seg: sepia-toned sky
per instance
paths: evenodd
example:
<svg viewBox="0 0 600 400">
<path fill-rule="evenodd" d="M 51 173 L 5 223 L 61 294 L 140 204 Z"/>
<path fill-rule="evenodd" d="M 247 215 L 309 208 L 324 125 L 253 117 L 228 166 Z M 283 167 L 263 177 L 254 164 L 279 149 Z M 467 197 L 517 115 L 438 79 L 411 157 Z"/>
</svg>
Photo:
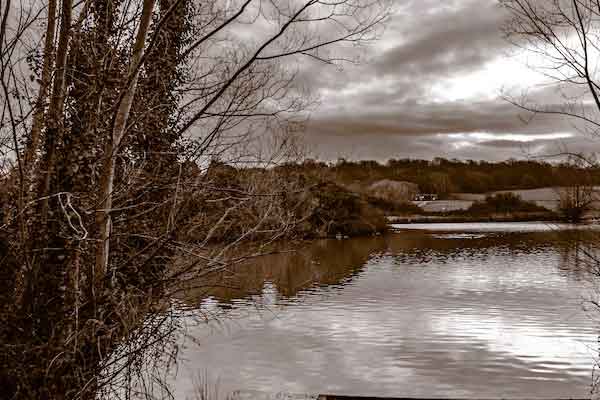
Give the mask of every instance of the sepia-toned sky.
<svg viewBox="0 0 600 400">
<path fill-rule="evenodd" d="M 560 99 L 553 86 L 531 67 L 539 62 L 510 45 L 504 38 L 501 28 L 508 15 L 492 0 L 397 0 L 394 14 L 380 40 L 363 48 L 363 62 L 358 65 L 345 65 L 342 71 L 315 63 L 302 73 L 306 84 L 318 92 L 322 102 L 312 115 L 305 139 L 313 155 L 318 159 L 329 160 L 338 158 L 386 160 L 390 158 L 431 158 L 435 157 L 496 160 L 553 154 L 566 148 L 570 151 L 600 151 L 600 141 L 584 134 L 570 121 L 554 117 L 536 116 L 531 122 L 525 113 L 503 99 L 504 95 L 519 96 L 526 91 L 529 98 L 539 103 L 558 103 Z"/>
</svg>

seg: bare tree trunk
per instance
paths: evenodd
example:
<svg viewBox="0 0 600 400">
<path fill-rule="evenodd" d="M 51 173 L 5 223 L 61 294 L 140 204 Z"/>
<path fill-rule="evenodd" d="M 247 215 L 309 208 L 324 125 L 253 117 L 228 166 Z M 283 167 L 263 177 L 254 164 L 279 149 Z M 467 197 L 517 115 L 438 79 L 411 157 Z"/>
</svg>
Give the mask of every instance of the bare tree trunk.
<svg viewBox="0 0 600 400">
<path fill-rule="evenodd" d="M 154 6 L 154 0 L 144 0 L 142 14 L 129 67 L 129 74 L 132 78 L 129 86 L 124 89 L 126 92 L 121 101 L 114 120 L 112 135 L 105 148 L 105 160 L 102 170 L 100 198 L 102 200 L 101 207 L 97 215 L 97 223 L 100 227 L 99 236 L 100 241 L 97 247 L 95 277 L 105 276 L 108 269 L 110 246 L 112 195 L 114 183 L 116 159 L 121 142 L 126 132 L 129 115 L 135 95 L 139 73 L 147 35 L 151 20 Z"/>
</svg>

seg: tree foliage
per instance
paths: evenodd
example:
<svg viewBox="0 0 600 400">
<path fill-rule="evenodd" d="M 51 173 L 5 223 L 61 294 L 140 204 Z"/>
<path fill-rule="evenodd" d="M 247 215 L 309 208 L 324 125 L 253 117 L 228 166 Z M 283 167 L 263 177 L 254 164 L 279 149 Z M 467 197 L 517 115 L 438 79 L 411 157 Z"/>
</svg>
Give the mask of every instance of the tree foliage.
<svg viewBox="0 0 600 400">
<path fill-rule="evenodd" d="M 411 159 L 393 159 L 384 164 L 373 161 L 344 161 L 333 164 L 321 163 L 309 160 L 300 165 L 287 165 L 280 168 L 300 171 L 331 180 L 350 187 L 365 188 L 371 184 L 382 180 L 405 181 L 417 184 L 421 193 L 437 193 L 441 195 L 458 192 L 467 193 L 483 193 L 495 191 L 521 189 L 532 189 L 545 187 L 566 186 L 578 183 L 600 185 L 600 169 L 596 166 L 570 162 L 552 163 L 527 160 L 510 160 L 502 162 L 448 160 L 439 158 L 431 161 Z"/>
</svg>

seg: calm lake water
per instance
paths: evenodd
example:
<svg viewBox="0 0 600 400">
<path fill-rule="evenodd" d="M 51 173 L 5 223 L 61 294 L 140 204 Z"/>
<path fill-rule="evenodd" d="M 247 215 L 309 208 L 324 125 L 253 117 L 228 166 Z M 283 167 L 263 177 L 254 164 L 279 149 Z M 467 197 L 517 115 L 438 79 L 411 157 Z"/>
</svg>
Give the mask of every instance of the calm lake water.
<svg viewBox="0 0 600 400">
<path fill-rule="evenodd" d="M 336 394 L 403 397 L 528 398 L 589 397 L 593 368 L 598 352 L 598 312 L 585 302 L 596 296 L 587 264 L 574 262 L 584 251 L 593 232 L 570 227 L 529 224 L 403 225 L 394 234 L 373 238 L 315 241 L 296 252 L 267 257 L 224 278 L 232 288 L 217 288 L 198 296 L 199 308 L 209 321 L 190 325 L 188 339 L 183 341 L 176 388 L 177 398 L 191 397 L 193 383 L 201 376 L 222 395 L 239 389 L 248 394 Z"/>
</svg>

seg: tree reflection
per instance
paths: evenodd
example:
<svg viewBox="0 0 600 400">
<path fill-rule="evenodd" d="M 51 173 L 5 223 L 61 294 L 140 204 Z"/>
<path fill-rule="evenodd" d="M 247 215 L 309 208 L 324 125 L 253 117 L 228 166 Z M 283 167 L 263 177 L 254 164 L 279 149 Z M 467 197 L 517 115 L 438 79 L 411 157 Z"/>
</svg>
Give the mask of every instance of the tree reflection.
<svg viewBox="0 0 600 400">
<path fill-rule="evenodd" d="M 394 264 L 401 268 L 408 265 L 451 264 L 466 259 L 483 258 L 491 254 L 509 254 L 513 257 L 539 252 L 555 254 L 560 258 L 557 266 L 561 274 L 577 281 L 589 279 L 592 273 L 600 277 L 600 255 L 591 245 L 600 234 L 595 232 L 579 230 L 539 232 L 489 232 L 485 233 L 469 232 L 456 233 L 444 232 L 404 231 L 378 237 L 360 238 L 345 240 L 320 240 L 278 248 L 275 253 L 241 263 L 230 269 L 209 275 L 187 289 L 183 298 L 192 307 L 210 296 L 216 300 L 221 308 L 231 308 L 235 299 L 246 299 L 257 296 L 262 298 L 268 286 L 278 299 L 291 299 L 301 292 L 316 287 L 342 285 L 349 283 L 364 270 L 369 259 L 377 255 L 392 255 Z"/>
<path fill-rule="evenodd" d="M 197 303 L 207 297 L 214 297 L 225 307 L 234 300 L 261 294 L 267 282 L 271 284 L 281 297 L 288 298 L 295 296 L 300 292 L 315 286 L 328 285 L 338 285 L 352 278 L 362 270 L 370 257 L 386 249 L 386 239 L 382 237 L 370 237 L 345 240 L 320 240 L 295 246 L 277 249 L 277 253 L 256 258 L 240 264 L 226 271 L 221 271 L 207 277 L 185 293 L 186 302 Z"/>
</svg>

